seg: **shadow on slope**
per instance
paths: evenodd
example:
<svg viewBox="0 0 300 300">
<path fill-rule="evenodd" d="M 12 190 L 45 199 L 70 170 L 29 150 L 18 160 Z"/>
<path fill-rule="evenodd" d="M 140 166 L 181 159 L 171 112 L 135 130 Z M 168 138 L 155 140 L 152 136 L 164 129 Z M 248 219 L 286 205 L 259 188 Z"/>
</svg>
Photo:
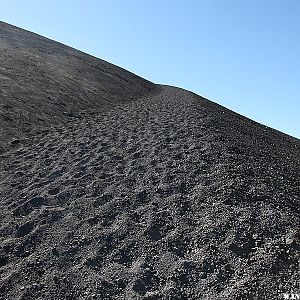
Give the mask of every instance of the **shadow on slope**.
<svg viewBox="0 0 300 300">
<path fill-rule="evenodd" d="M 146 94 L 155 90 L 155 85 L 121 68 L 72 48 L 16 27 L 0 22 L 0 58 L 1 62 L 0 75 L 0 123 L 1 135 L 0 142 L 4 148 L 4 142 L 10 142 L 13 137 L 18 138 L 28 137 L 32 133 L 42 128 L 65 122 L 70 118 L 79 117 L 83 112 L 103 110 L 112 106 L 128 101 L 135 100 Z"/>
</svg>

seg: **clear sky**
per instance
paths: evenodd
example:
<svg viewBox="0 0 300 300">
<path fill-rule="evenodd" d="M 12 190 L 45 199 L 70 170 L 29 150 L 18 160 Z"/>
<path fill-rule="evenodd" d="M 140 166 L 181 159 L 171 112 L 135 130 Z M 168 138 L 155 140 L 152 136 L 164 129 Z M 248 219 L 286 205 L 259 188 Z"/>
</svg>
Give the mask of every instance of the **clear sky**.
<svg viewBox="0 0 300 300">
<path fill-rule="evenodd" d="M 69 45 L 122 67 L 156 83 L 175 85 L 195 92 L 261 123 L 300 138 L 300 0 L 294 0 L 123 0 L 0 0 L 0 20 L 40 34 Z"/>
</svg>

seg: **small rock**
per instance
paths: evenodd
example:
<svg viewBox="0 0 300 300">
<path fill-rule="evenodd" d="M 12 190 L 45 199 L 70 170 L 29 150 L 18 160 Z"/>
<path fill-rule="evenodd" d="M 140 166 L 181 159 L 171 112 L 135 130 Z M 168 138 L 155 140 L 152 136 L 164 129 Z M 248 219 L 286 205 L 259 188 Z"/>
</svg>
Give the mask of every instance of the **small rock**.
<svg viewBox="0 0 300 300">
<path fill-rule="evenodd" d="M 285 241 L 287 245 L 289 245 L 293 244 L 295 240 L 293 238 L 289 237 L 287 237 Z"/>
</svg>

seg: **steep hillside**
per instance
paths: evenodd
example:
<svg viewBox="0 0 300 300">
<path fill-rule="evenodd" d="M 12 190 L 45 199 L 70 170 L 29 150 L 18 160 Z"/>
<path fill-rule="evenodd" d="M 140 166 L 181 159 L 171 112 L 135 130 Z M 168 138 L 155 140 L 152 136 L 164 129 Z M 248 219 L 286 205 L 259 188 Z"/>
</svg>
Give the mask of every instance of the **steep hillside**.
<svg viewBox="0 0 300 300">
<path fill-rule="evenodd" d="M 0 196 L 0 299 L 155 299 L 159 300 L 204 299 L 283 299 L 283 293 L 299 293 L 299 249 L 300 141 L 284 134 L 261 125 L 190 92 L 178 88 L 152 84 L 130 73 L 67 47 L 2 23 L 0 33 L 4 38 L 7 51 L 6 58 L 14 63 L 3 65 L 0 73 L 7 89 L 1 95 L 1 103 L 10 103 L 10 110 L 2 108 L 3 116 L 14 114 L 21 121 L 2 121 L 2 128 L 6 135 L 1 156 Z M 41 66 L 36 62 L 31 62 L 33 69 L 22 70 L 22 62 L 30 65 L 30 57 L 37 53 L 49 63 L 43 77 L 32 71 Z M 13 79 L 17 72 L 36 79 L 16 86 Z M 61 76 L 55 85 L 47 89 L 48 79 Z M 56 102 L 65 104 L 67 114 L 56 108 Z M 89 73 L 91 60 L 98 68 L 93 74 Z M 19 61 L 13 57 L 20 56 L 24 48 L 28 53 Z M 73 96 L 67 99 L 61 96 L 60 89 Z M 25 90 L 30 97 L 23 104 Z M 87 85 L 93 85 L 94 93 L 88 89 Z M 33 41 L 29 51 L 28 40 Z M 38 101 L 49 97 L 49 101 Z"/>
<path fill-rule="evenodd" d="M 4 147 L 6 142 L 11 142 L 12 137 L 21 138 L 30 137 L 30 134 L 41 128 L 67 122 L 71 118 L 79 118 L 87 111 L 103 110 L 116 104 L 138 98 L 148 93 L 154 89 L 155 85 L 123 69 L 69 47 L 13 26 L 0 22 L 0 110 L 0 128 L 1 132 L 0 143 L 0 152 Z"/>
</svg>

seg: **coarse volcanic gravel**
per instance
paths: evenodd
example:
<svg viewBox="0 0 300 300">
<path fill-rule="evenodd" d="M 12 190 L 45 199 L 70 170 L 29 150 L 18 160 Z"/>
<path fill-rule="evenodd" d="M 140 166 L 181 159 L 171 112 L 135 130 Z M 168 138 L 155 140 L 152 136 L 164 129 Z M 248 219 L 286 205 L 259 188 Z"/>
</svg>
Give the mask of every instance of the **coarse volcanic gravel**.
<svg viewBox="0 0 300 300">
<path fill-rule="evenodd" d="M 178 88 L 153 84 L 126 71 L 73 49 L 4 23 L 0 23 L 0 46 L 8 51 L 1 51 L 0 80 L 0 129 L 3 133 L 1 140 L 0 169 L 0 299 L 152 299 L 172 300 L 179 299 L 283 299 L 283 293 L 299 292 L 299 249 L 300 141 L 289 136 L 259 124 L 192 93 Z M 58 93 L 64 89 L 69 96 L 68 101 Z M 37 71 L 43 69 L 44 77 Z M 99 68 L 90 67 L 91 62 Z M 41 65 L 44 60 L 49 66 Z M 91 84 L 95 92 L 90 92 Z M 25 64 L 30 62 L 32 69 Z"/>
</svg>

